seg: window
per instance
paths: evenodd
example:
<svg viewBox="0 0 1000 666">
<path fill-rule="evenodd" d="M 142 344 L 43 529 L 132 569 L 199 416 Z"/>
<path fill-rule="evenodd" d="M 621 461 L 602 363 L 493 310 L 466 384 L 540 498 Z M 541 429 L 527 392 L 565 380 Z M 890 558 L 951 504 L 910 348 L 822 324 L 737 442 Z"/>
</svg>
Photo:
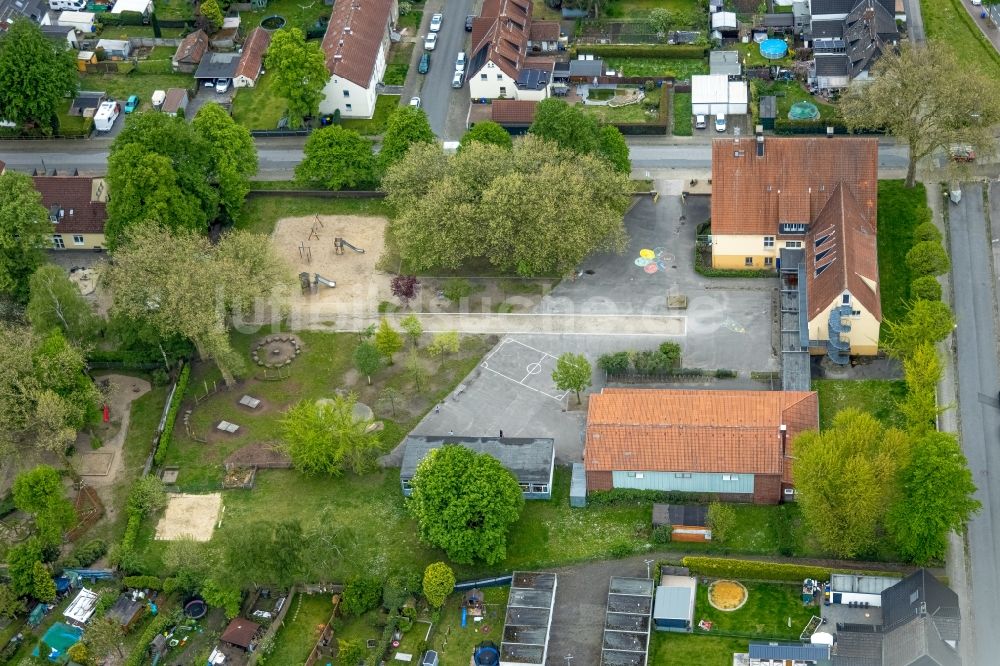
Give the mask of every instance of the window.
<svg viewBox="0 0 1000 666">
<path fill-rule="evenodd" d="M 644 473 L 640 472 L 628 472 L 627 475 L 630 478 L 644 479 Z"/>
<path fill-rule="evenodd" d="M 673 477 L 683 479 L 692 478 L 692 474 L 690 473 L 675 473 Z"/>
<path fill-rule="evenodd" d="M 722 480 L 725 481 L 738 481 L 738 475 L 727 474 L 723 474 L 725 475 L 722 475 Z"/>
<path fill-rule="evenodd" d="M 818 248 L 823 244 L 829 239 L 831 234 L 827 234 L 822 236 L 815 240 L 814 246 Z"/>
<path fill-rule="evenodd" d="M 78 234 L 74 234 L 76 235 L 73 235 L 73 241 L 74 245 L 83 245 L 84 243 L 84 239 L 83 235 Z"/>
<path fill-rule="evenodd" d="M 409 479 L 403 479 L 401 483 L 404 490 L 408 490 L 412 489 L 411 480 Z"/>
<path fill-rule="evenodd" d="M 791 488 L 784 488 L 783 492 L 785 496 L 794 496 L 795 492 L 795 490 Z"/>
<path fill-rule="evenodd" d="M 344 91 L 343 89 L 343 96 L 344 98 L 348 98 L 350 96 L 349 92 L 350 91 L 345 89 Z"/>
<path fill-rule="evenodd" d="M 346 112 L 347 111 L 351 111 L 352 109 L 352 104 L 349 103 L 345 105 Z"/>
<path fill-rule="evenodd" d="M 852 310 L 851 315 L 851 316 L 856 317 L 860 317 L 861 315 L 861 311 L 859 310 Z"/>
<path fill-rule="evenodd" d="M 522 492 L 530 492 L 530 485 L 526 483 L 521 483 L 519 485 Z"/>
<path fill-rule="evenodd" d="M 832 250 L 832 248 L 828 248 L 816 254 L 815 258 L 817 262 L 818 261 L 824 259 Z"/>
<path fill-rule="evenodd" d="M 781 233 L 786 234 L 798 234 L 805 233 L 807 225 L 803 223 L 782 223 L 779 228 Z"/>
<path fill-rule="evenodd" d="M 912 604 L 916 603 L 919 599 L 919 590 L 914 590 L 910 595 L 910 604 Z"/>
<path fill-rule="evenodd" d="M 488 77 L 489 76 L 485 73 L 482 73 L 480 79 L 481 77 L 481 81 L 487 81 Z"/>
<path fill-rule="evenodd" d="M 538 493 L 543 494 L 548 492 L 548 488 L 547 484 L 531 484 L 531 493 Z"/>
<path fill-rule="evenodd" d="M 502 98 L 506 96 L 506 87 L 502 85 L 499 89 L 499 94 Z"/>
<path fill-rule="evenodd" d="M 764 260 L 764 266 L 767 267 L 772 267 L 774 263 L 774 258 L 772 257 L 765 257 Z"/>
<path fill-rule="evenodd" d="M 842 304 L 845 305 L 850 305 L 851 301 L 851 295 L 848 293 L 846 293 L 842 295 Z"/>
<path fill-rule="evenodd" d="M 802 242 L 800 241 L 786 241 L 785 243 L 785 247 L 790 249 L 795 248 L 801 248 L 802 246 Z"/>
<path fill-rule="evenodd" d="M 763 240 L 763 244 L 764 248 L 773 248 L 775 243 L 775 236 L 764 236 Z"/>
<path fill-rule="evenodd" d="M 833 262 L 831 261 L 815 269 L 814 276 L 819 277 Z"/>
<path fill-rule="evenodd" d="M 745 260 L 745 266 L 752 266 L 754 265 L 753 258 L 754 257 L 746 257 Z"/>
<path fill-rule="evenodd" d="M 54 234 L 52 238 L 53 246 L 56 249 L 64 249 L 65 245 L 64 246 L 64 241 L 62 235 L 58 234 Z"/>
<path fill-rule="evenodd" d="M 499 72 L 496 76 L 496 80 L 498 81 L 502 81 L 503 79 L 503 75 L 500 73 Z"/>
</svg>

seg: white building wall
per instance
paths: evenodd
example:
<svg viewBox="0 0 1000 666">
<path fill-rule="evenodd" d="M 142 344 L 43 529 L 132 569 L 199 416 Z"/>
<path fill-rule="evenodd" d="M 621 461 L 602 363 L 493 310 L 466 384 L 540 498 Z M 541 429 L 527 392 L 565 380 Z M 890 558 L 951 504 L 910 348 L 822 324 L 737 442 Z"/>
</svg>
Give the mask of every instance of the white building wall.
<svg viewBox="0 0 1000 666">
<path fill-rule="evenodd" d="M 535 101 L 540 101 L 548 98 L 550 94 L 548 85 L 546 88 L 539 90 L 517 90 L 516 95 L 518 100 Z"/>
<path fill-rule="evenodd" d="M 503 97 L 507 99 L 536 99 L 535 97 L 526 97 L 520 96 L 514 80 L 501 70 L 495 63 L 488 61 L 479 71 L 472 74 L 468 79 L 471 100 L 483 98 L 492 99 Z M 544 99 L 543 95 L 537 99 Z"/>
<path fill-rule="evenodd" d="M 371 118 L 374 113 L 377 96 L 376 86 L 383 78 L 386 67 L 386 54 L 385 41 L 379 52 L 373 72 L 372 78 L 367 87 L 363 87 L 342 77 L 332 76 L 324 89 L 324 99 L 320 102 L 319 110 L 320 114 L 330 114 L 339 109 L 341 117 L 352 118 Z"/>
</svg>

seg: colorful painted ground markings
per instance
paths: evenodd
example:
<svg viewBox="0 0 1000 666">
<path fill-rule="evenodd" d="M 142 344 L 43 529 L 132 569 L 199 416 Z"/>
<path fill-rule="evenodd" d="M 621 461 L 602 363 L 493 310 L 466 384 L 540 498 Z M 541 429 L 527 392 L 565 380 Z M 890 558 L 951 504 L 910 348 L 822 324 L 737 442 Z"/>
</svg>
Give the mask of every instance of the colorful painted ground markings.
<svg viewBox="0 0 1000 666">
<path fill-rule="evenodd" d="M 674 260 L 674 256 L 665 252 L 665 248 L 661 247 L 656 247 L 652 249 L 646 248 L 639 250 L 639 256 L 634 260 L 634 264 L 648 274 L 654 274 L 668 269 L 668 264 Z"/>
</svg>

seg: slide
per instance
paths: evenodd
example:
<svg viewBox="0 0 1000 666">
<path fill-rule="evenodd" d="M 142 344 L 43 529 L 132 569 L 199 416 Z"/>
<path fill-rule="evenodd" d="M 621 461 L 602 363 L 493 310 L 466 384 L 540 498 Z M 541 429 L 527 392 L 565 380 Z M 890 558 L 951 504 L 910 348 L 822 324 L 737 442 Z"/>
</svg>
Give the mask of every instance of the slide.
<svg viewBox="0 0 1000 666">
<path fill-rule="evenodd" d="M 322 284 L 330 288 L 336 287 L 336 282 L 328 279 L 324 277 L 319 274 L 314 274 L 316 284 Z"/>
<path fill-rule="evenodd" d="M 365 254 L 365 250 L 352 245 L 344 239 L 340 239 L 341 244 L 353 250 L 358 253 Z"/>
</svg>

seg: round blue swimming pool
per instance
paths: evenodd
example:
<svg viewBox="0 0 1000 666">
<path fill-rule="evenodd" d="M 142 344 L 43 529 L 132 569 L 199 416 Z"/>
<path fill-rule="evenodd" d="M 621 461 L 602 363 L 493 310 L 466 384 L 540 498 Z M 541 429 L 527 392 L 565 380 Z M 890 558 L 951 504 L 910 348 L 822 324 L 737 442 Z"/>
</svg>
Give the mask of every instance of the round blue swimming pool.
<svg viewBox="0 0 1000 666">
<path fill-rule="evenodd" d="M 767 39 L 760 44 L 760 51 L 762 56 L 768 59 L 778 59 L 784 57 L 788 51 L 788 47 L 785 41 L 778 39 Z"/>
</svg>

